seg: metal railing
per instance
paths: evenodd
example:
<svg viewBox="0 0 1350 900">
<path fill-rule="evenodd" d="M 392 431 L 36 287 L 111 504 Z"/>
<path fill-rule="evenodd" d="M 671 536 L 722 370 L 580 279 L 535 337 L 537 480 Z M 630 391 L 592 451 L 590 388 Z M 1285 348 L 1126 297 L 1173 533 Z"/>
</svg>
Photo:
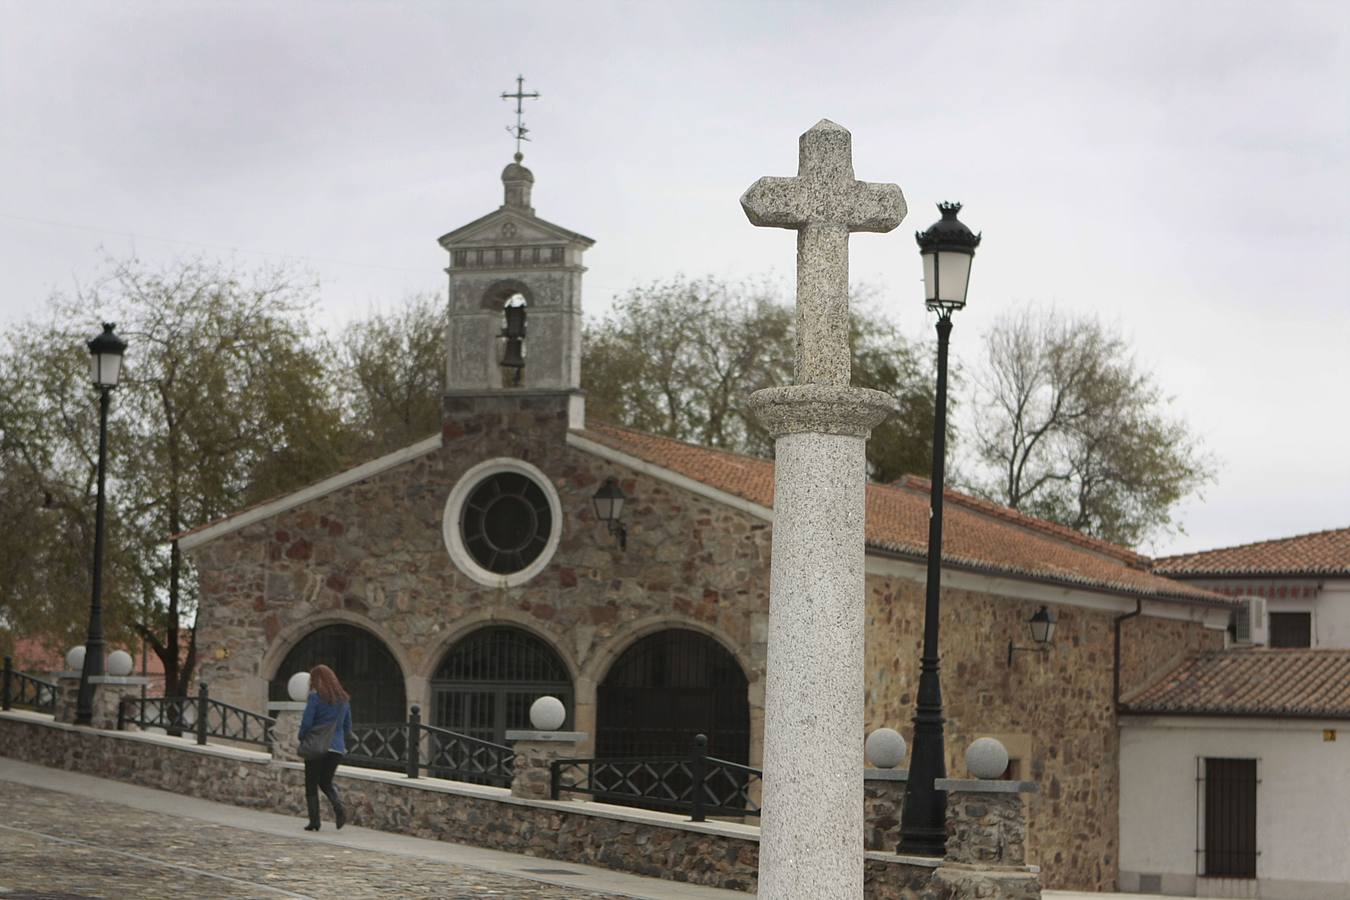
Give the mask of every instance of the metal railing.
<svg viewBox="0 0 1350 900">
<path fill-rule="evenodd" d="M 599 799 L 628 805 L 689 814 L 693 821 L 704 821 L 707 815 L 743 817 L 760 815 L 760 806 L 751 798 L 762 775 L 761 771 L 744 765 L 706 756 L 707 738 L 701 734 L 695 736 L 690 756 L 616 759 L 561 759 L 551 762 L 551 797 L 556 800 L 564 792 L 587 794 Z"/>
<path fill-rule="evenodd" d="M 199 745 L 206 745 L 208 737 L 271 747 L 276 719 L 210 698 L 207 683 L 201 682 L 197 697 L 124 697 L 118 708 L 118 730 L 124 730 L 128 722 L 142 728 L 162 728 L 169 734 L 193 732 Z"/>
<path fill-rule="evenodd" d="M 407 723 L 379 724 L 353 727 L 354 739 L 348 749 L 347 761 L 356 765 L 403 772 L 410 778 L 418 778 L 424 770 L 429 776 L 506 787 L 510 786 L 514 771 L 514 753 L 510 747 L 422 723 L 419 706 L 413 705 Z"/>
<path fill-rule="evenodd" d="M 52 683 L 13 669 L 12 657 L 6 656 L 3 661 L 3 681 L 0 690 L 0 708 L 6 711 L 17 706 L 54 714 L 56 705 L 57 686 Z"/>
</svg>

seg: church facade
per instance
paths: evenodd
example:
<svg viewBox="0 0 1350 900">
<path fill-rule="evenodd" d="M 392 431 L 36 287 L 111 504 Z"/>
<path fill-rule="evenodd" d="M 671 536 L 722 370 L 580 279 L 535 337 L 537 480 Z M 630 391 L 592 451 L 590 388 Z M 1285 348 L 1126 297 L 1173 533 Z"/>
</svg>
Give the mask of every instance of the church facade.
<svg viewBox="0 0 1350 900">
<path fill-rule="evenodd" d="M 759 765 L 762 745 L 774 464 L 586 420 L 580 378 L 582 257 L 592 240 L 539 218 L 532 208 L 533 175 L 517 162 L 503 171 L 503 206 L 440 238 L 449 258 L 447 381 L 442 431 L 417 444 L 178 537 L 199 572 L 198 648 L 213 696 L 254 710 L 282 696 L 289 675 L 323 661 L 335 667 L 352 692 L 355 716 L 367 722 L 399 722 L 416 703 L 428 723 L 501 742 L 507 729 L 526 727 L 529 703 L 547 693 L 565 701 L 569 728 L 590 734 L 582 755 L 633 756 L 684 753 L 694 733 L 706 733 L 714 756 Z M 949 773 L 963 775 L 962 751 L 977 736 L 999 736 L 1014 757 L 1009 776 L 1041 783 L 1030 803 L 1031 856 L 1050 887 L 1112 888 L 1118 875 L 1117 696 L 1187 653 L 1223 646 L 1232 603 L 1214 593 L 1152 574 L 1145 557 L 974 498 L 948 492 L 944 548 L 942 648 Z M 869 487 L 867 502 L 867 723 L 908 732 L 918 675 L 928 503 L 926 482 L 915 478 Z M 623 492 L 622 536 L 596 517 L 595 494 L 611 481 Z M 1026 622 L 1043 606 L 1059 619 L 1052 645 L 1013 654 L 1031 643 Z"/>
</svg>

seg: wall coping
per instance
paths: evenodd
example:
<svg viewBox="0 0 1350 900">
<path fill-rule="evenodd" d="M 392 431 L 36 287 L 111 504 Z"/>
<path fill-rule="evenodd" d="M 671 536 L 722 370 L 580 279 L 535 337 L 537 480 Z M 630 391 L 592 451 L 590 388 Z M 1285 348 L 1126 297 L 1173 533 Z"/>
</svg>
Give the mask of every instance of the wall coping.
<svg viewBox="0 0 1350 900">
<path fill-rule="evenodd" d="M 909 773 L 907 769 L 864 768 L 864 781 L 896 781 L 907 782 Z"/>
<path fill-rule="evenodd" d="M 588 732 L 570 731 L 511 730 L 506 730 L 504 739 L 509 742 L 580 742 L 585 740 Z"/>
<path fill-rule="evenodd" d="M 548 800 L 514 797 L 507 788 L 430 778 L 409 779 L 405 774 L 340 764 L 338 775 L 359 780 L 386 783 L 408 789 L 455 795 L 547 810 L 751 841 L 759 843 L 760 827 L 753 825 L 715 821 L 695 823 L 677 814 L 623 807 L 584 800 Z M 0 711 L 0 721 L 9 719 L 30 725 L 36 725 L 112 739 L 154 744 L 180 750 L 239 761 L 303 771 L 304 763 L 274 759 L 269 753 L 218 745 L 197 745 L 194 738 L 180 738 L 144 732 L 121 732 L 55 722 L 49 715 L 21 710 Z"/>
<path fill-rule="evenodd" d="M 1037 793 L 1040 787 L 1036 782 L 1024 781 L 1009 781 L 993 779 L 934 779 L 935 789 L 949 792 L 978 793 Z"/>
<path fill-rule="evenodd" d="M 58 722 L 50 715 L 23 710 L 12 710 L 7 712 L 0 711 L 0 720 L 11 719 L 32 725 L 39 725 L 65 731 L 82 732 L 115 740 L 155 744 L 166 747 L 209 756 L 216 756 L 239 761 L 263 763 L 270 762 L 272 758 L 268 751 L 255 751 L 221 744 L 207 745 L 196 745 L 194 734 L 180 737 L 141 731 L 133 732 L 109 730 Z"/>
<path fill-rule="evenodd" d="M 121 685 L 150 685 L 151 679 L 145 676 L 121 676 L 103 675 L 101 676 L 91 676 L 88 681 L 92 684 Z"/>
<path fill-rule="evenodd" d="M 924 868 L 936 869 L 943 865 L 944 858 L 902 854 L 882 850 L 870 851 L 864 851 L 865 858 L 891 864 L 907 865 Z"/>
<path fill-rule="evenodd" d="M 267 706 L 268 712 L 289 711 L 302 711 L 307 707 L 307 702 L 287 701 L 268 701 Z"/>
</svg>

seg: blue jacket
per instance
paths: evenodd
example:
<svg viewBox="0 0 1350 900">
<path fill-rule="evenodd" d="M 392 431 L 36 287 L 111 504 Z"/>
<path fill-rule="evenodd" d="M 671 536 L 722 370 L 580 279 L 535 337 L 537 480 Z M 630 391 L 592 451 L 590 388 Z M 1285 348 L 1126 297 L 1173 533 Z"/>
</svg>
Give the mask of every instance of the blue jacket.
<svg viewBox="0 0 1350 900">
<path fill-rule="evenodd" d="M 312 729 L 324 726 L 336 720 L 337 724 L 333 734 L 330 751 L 346 754 L 345 735 L 352 730 L 352 719 L 349 703 L 343 701 L 333 704 L 325 702 L 316 691 L 309 693 L 299 730 L 298 737 L 302 741 Z"/>
</svg>

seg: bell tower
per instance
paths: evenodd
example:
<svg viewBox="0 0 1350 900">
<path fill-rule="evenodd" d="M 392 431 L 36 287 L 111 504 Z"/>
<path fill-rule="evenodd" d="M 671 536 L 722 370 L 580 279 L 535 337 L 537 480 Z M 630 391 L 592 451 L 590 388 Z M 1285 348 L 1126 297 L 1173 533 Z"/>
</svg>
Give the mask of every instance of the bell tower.
<svg viewBox="0 0 1350 900">
<path fill-rule="evenodd" d="M 577 392 L 580 385 L 582 255 L 595 241 L 537 217 L 532 206 L 533 173 L 517 161 L 506 166 L 501 175 L 505 200 L 498 209 L 441 237 L 439 242 L 449 255 L 449 309 L 447 391 L 451 393 L 519 390 Z M 509 349 L 506 332 L 508 304 L 517 308 L 524 301 L 525 336 L 518 348 L 521 368 L 504 370 L 501 364 Z"/>
</svg>

